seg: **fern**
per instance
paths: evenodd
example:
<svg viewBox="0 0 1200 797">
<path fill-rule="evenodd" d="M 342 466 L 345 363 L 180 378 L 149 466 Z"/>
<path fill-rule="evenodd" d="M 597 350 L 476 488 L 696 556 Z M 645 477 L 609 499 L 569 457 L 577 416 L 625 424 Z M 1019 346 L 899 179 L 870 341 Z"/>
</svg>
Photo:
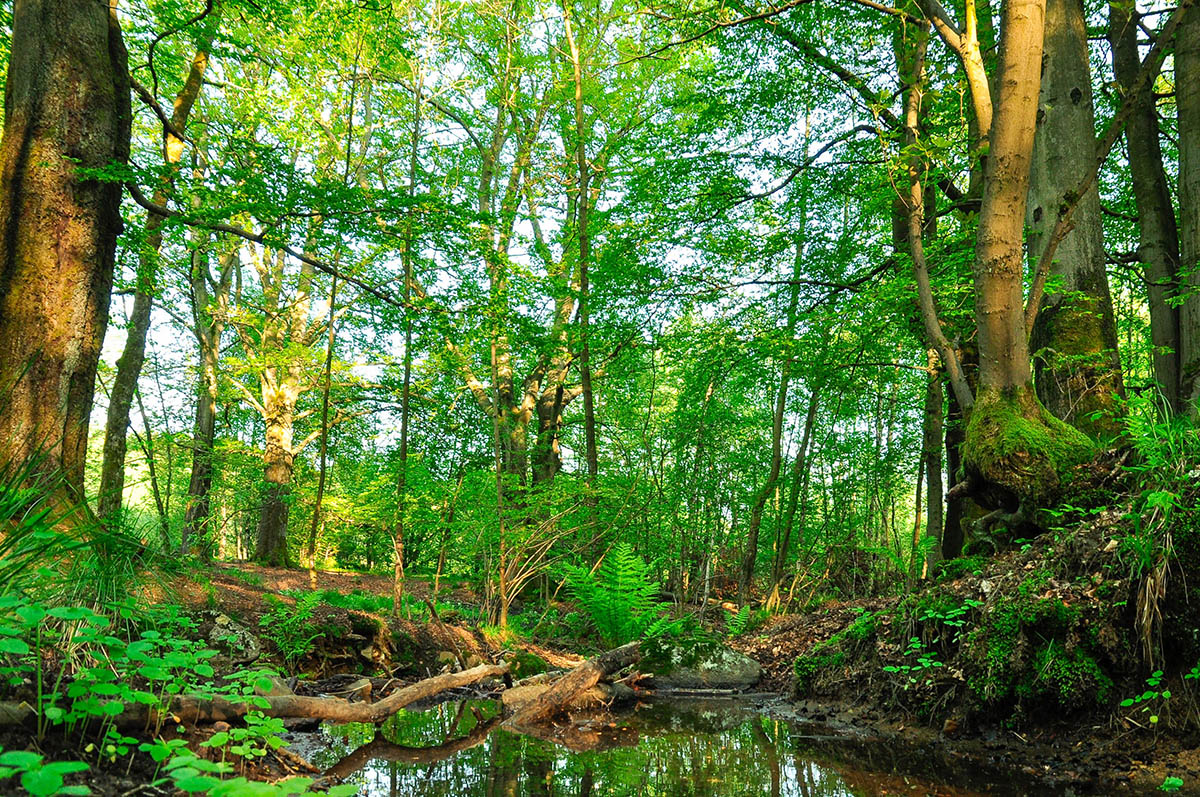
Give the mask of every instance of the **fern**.
<svg viewBox="0 0 1200 797">
<path fill-rule="evenodd" d="M 748 604 L 742 606 L 735 616 L 730 618 L 727 624 L 727 635 L 731 637 L 738 636 L 746 630 L 750 617 L 750 608 Z"/>
<path fill-rule="evenodd" d="M 628 544 L 621 543 L 611 550 L 595 573 L 580 567 L 568 566 L 566 573 L 568 589 L 586 612 L 603 641 L 609 645 L 616 646 L 639 639 L 655 623 L 659 585 L 654 581 L 649 567 Z"/>
</svg>

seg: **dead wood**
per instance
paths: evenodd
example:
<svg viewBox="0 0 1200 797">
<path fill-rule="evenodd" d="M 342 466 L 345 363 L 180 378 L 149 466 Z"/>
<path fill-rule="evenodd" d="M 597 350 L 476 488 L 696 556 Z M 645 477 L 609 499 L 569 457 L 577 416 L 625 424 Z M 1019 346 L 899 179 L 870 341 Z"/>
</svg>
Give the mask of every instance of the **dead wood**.
<svg viewBox="0 0 1200 797">
<path fill-rule="evenodd" d="M 560 678 L 546 690 L 517 710 L 504 724 L 510 727 L 532 726 L 548 722 L 574 705 L 579 697 L 596 685 L 600 680 L 637 661 L 640 657 L 640 643 L 634 642 L 614 649 L 587 660 Z"/>
<path fill-rule="evenodd" d="M 498 677 L 509 673 L 509 664 L 494 665 L 484 664 L 461 672 L 440 674 L 399 689 L 380 701 L 373 703 L 352 703 L 341 698 L 279 695 L 256 698 L 255 703 L 222 697 L 207 698 L 191 695 L 180 696 L 172 700 L 167 717 L 159 710 L 140 704 L 127 705 L 116 721 L 122 727 L 148 726 L 160 718 L 191 725 L 239 719 L 252 709 L 274 718 L 303 718 L 343 723 L 350 722 L 379 723 L 409 704 L 432 697 L 447 690 L 469 685 L 489 677 Z M 34 715 L 33 709 L 26 704 L 0 703 L 0 725 L 30 722 Z"/>
</svg>

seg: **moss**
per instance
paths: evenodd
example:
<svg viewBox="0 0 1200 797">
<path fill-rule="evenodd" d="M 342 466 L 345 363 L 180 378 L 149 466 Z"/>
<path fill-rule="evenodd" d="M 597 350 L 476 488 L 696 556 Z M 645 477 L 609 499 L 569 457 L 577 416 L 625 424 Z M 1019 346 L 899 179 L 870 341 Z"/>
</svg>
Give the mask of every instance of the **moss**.
<svg viewBox="0 0 1200 797">
<path fill-rule="evenodd" d="M 982 478 L 985 483 L 998 486 L 1017 498 L 1041 503 L 1057 494 L 1069 481 L 1070 470 L 1094 456 L 1095 445 L 1086 435 L 1050 414 L 1038 401 L 1031 388 L 1027 385 L 1013 390 L 981 390 L 969 417 L 963 449 L 964 469 Z"/>
<path fill-rule="evenodd" d="M 979 703 L 990 706 L 1030 701 L 1045 708 L 1072 710 L 1082 708 L 1089 700 L 1104 701 L 1112 683 L 1085 645 L 1068 643 L 1080 622 L 1081 610 L 1056 599 L 1035 598 L 1037 586 L 1049 577 L 1043 573 L 1035 573 L 1019 586 L 1015 595 L 997 601 L 978 627 L 967 634 L 964 649 L 969 666 L 968 685 Z"/>
<path fill-rule="evenodd" d="M 546 672 L 548 668 L 547 662 L 539 656 L 524 650 L 518 650 L 511 658 L 513 673 L 518 677 L 522 678 Z"/>
<path fill-rule="evenodd" d="M 938 582 L 952 581 L 967 575 L 982 571 L 988 560 L 988 556 L 980 555 L 975 555 L 940 561 L 934 565 L 934 577 Z"/>
<path fill-rule="evenodd" d="M 1036 651 L 1028 675 L 1016 688 L 1016 692 L 1020 697 L 1052 705 L 1060 709 L 1071 711 L 1085 708 L 1090 704 L 1103 705 L 1108 699 L 1113 683 L 1094 656 L 1078 646 L 1068 649 L 1052 642 Z"/>
<path fill-rule="evenodd" d="M 797 657 L 794 666 L 795 679 L 794 684 L 794 696 L 802 697 L 811 693 L 817 676 L 824 670 L 843 666 L 845 662 L 845 655 L 843 651 L 825 649 L 825 652 L 818 652 L 822 647 L 818 645 L 810 654 Z"/>
<path fill-rule="evenodd" d="M 1116 338 L 1110 313 L 1103 312 L 1097 298 L 1081 291 L 1062 295 L 1060 301 L 1047 304 L 1040 313 L 1033 340 L 1039 384 L 1056 383 L 1047 400 L 1058 402 L 1051 407 L 1078 429 L 1097 439 L 1112 440 L 1122 435 L 1121 411 L 1118 405 L 1120 376 L 1113 354 Z"/>
<path fill-rule="evenodd" d="M 846 636 L 856 641 L 861 642 L 874 638 L 878 629 L 878 619 L 875 613 L 867 612 L 857 618 L 846 630 Z"/>
</svg>

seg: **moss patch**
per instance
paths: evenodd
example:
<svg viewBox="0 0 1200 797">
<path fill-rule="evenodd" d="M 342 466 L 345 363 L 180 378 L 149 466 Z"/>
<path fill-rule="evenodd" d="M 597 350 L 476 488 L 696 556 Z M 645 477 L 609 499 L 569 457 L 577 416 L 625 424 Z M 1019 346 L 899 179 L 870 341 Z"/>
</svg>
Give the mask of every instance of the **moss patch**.
<svg viewBox="0 0 1200 797">
<path fill-rule="evenodd" d="M 1041 503 L 1056 495 L 1069 480 L 1070 470 L 1089 459 L 1095 454 L 1095 444 L 1083 433 L 1053 416 L 1039 402 L 1028 385 L 1013 391 L 981 390 L 970 414 L 963 451 L 964 469 L 982 478 L 985 483 L 996 485 L 1015 496 Z"/>
</svg>

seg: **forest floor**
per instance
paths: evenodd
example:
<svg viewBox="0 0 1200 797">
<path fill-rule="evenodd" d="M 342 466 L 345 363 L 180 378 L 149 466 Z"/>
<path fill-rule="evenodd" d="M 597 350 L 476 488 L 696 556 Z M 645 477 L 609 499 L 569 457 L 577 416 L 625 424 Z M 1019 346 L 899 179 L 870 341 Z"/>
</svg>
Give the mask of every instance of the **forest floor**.
<svg viewBox="0 0 1200 797">
<path fill-rule="evenodd" d="M 732 641 L 732 645 L 764 666 L 763 687 L 790 695 L 787 715 L 845 729 L 848 733 L 941 751 L 960 761 L 1002 766 L 1042 778 L 1049 785 L 1091 793 L 1155 793 L 1168 777 L 1183 780 L 1179 793 L 1200 794 L 1200 690 L 1194 677 L 1181 677 L 1187 666 L 1186 653 L 1163 641 L 1172 664 L 1157 663 L 1169 673 L 1158 682 L 1147 681 L 1136 628 L 1137 584 L 1118 548 L 1125 526 L 1122 512 L 1111 510 L 1092 515 L 1068 532 L 1046 534 L 950 570 L 932 584 L 903 596 L 828 603 L 806 614 L 775 617 Z M 1186 579 L 1173 573 L 1175 595 L 1185 592 Z M 1126 697 L 1139 699 L 1133 707 L 1120 705 Z"/>
<path fill-rule="evenodd" d="M 1112 544 L 1121 526 L 1119 512 L 1096 517 L 1070 535 L 1048 535 L 947 572 L 932 585 L 904 596 L 827 603 L 808 613 L 777 617 L 731 641 L 732 646 L 760 662 L 764 671 L 758 690 L 792 698 L 771 710 L 782 718 L 812 721 L 847 735 L 842 750 L 849 766 L 870 765 L 871 748 L 907 749 L 912 762 L 935 756 L 947 766 L 1003 768 L 1039 778 L 1054 788 L 1131 793 L 1151 793 L 1168 777 L 1183 779 L 1188 794 L 1200 783 L 1200 756 L 1191 720 L 1199 716 L 1196 682 L 1171 681 L 1176 697 L 1160 725 L 1151 725 L 1139 709 L 1114 709 L 1119 698 L 1142 690 L 1128 604 L 1133 588 Z M 450 668 L 529 653 L 550 667 L 569 667 L 581 661 L 576 652 L 482 629 L 470 617 L 480 600 L 468 587 L 443 583 L 438 606 L 461 605 L 465 618 L 453 609 L 440 610 L 446 617 L 389 617 L 384 611 L 317 604 L 309 624 L 323 633 L 299 668 L 311 677 L 295 686 L 298 694 L 333 693 L 363 680 L 356 674 L 385 663 L 405 674 L 399 679 L 370 679 L 375 700 L 401 684 Z M 298 596 L 315 590 L 390 598 L 391 577 L 326 571 L 306 572 L 231 562 L 214 568 L 209 575 L 175 585 L 175 599 L 213 623 L 223 614 L 254 631 L 281 606 L 294 606 Z M 1014 668 L 1041 667 L 1045 672 L 1021 683 L 1009 698 L 988 704 L 977 699 L 981 674 L 995 678 L 995 618 L 1010 615 L 1020 619 L 1018 637 L 1007 654 Z M 1095 657 L 1113 677 L 1099 684 L 1085 683 L 1075 668 L 1055 682 L 1045 674 L 1062 664 L 1040 656 L 1046 638 Z M 922 639 L 937 666 L 915 669 L 910 639 Z M 419 602 L 431 597 L 430 583 L 410 577 L 405 590 Z M 798 661 L 815 662 L 805 690 L 796 691 Z M 1054 604 L 1066 607 L 1065 620 L 1049 621 L 1038 612 Z M 1080 653 L 1068 659 L 1072 666 L 1091 659 Z"/>
</svg>

